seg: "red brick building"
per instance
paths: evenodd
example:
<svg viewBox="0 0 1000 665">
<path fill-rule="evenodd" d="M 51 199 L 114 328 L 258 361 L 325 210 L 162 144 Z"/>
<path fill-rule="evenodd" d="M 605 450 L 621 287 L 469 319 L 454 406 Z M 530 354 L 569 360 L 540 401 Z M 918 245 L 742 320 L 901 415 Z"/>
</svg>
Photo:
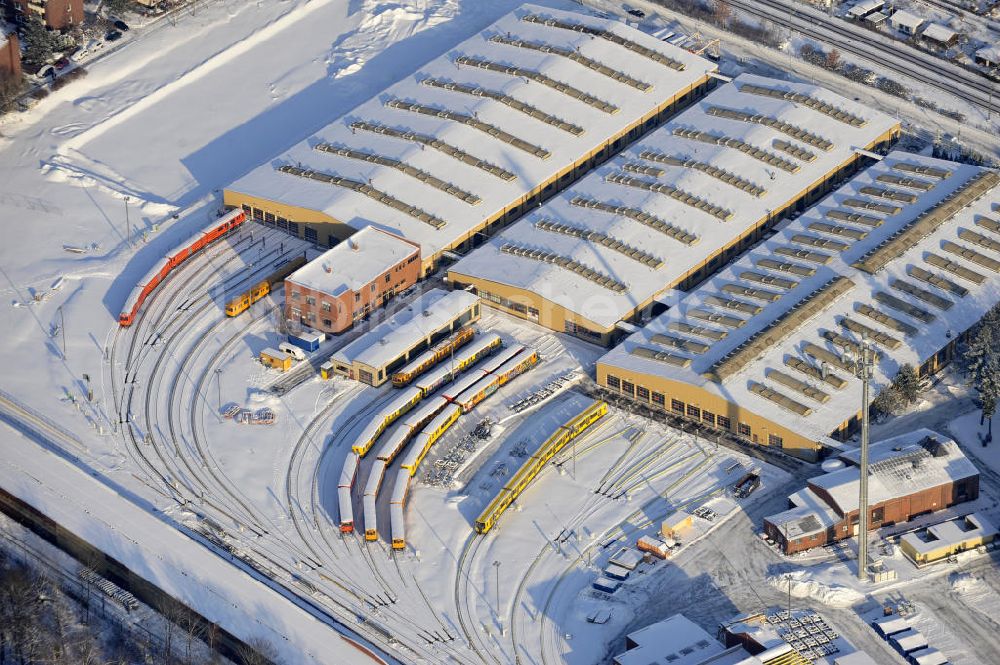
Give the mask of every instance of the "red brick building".
<svg viewBox="0 0 1000 665">
<path fill-rule="evenodd" d="M 16 34 L 12 31 L 7 32 L 0 21 L 0 79 L 9 78 L 20 79 L 21 73 L 20 46 Z"/>
<path fill-rule="evenodd" d="M 83 5 L 83 0 L 7 0 L 13 9 L 15 19 L 22 20 L 26 17 L 34 15 L 41 19 L 46 26 L 53 30 L 64 30 L 81 24 L 84 18 Z"/>
<path fill-rule="evenodd" d="M 382 306 L 397 293 L 416 283 L 420 270 L 420 250 L 419 246 L 393 234 L 369 226 L 356 233 L 285 279 L 285 318 L 323 332 L 338 333 L 348 329 L 359 319 Z"/>
<path fill-rule="evenodd" d="M 929 430 L 923 429 L 870 445 L 869 480 L 869 522 L 871 530 L 907 521 L 923 514 L 942 510 L 959 503 L 975 500 L 979 495 L 979 472 L 965 456 L 955 442 Z M 839 455 L 845 467 L 808 480 L 806 487 L 789 497 L 790 509 L 764 519 L 764 528 L 769 537 L 782 545 L 785 552 L 790 554 L 855 536 L 858 522 L 859 479 L 859 451 L 854 450 Z"/>
</svg>

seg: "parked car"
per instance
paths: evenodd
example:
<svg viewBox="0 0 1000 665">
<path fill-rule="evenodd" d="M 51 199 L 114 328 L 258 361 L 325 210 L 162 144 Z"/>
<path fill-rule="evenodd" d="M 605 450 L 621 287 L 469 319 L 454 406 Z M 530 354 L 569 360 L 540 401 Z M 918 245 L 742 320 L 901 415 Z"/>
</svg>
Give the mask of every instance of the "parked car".
<svg viewBox="0 0 1000 665">
<path fill-rule="evenodd" d="M 70 59 L 67 57 L 62 57 L 54 63 L 55 69 L 60 71 L 68 67 L 70 63 Z"/>
<path fill-rule="evenodd" d="M 123 21 L 119 19 L 115 19 L 113 22 L 114 27 L 119 31 L 126 32 L 130 30 L 129 26 Z"/>
<path fill-rule="evenodd" d="M 117 40 L 122 37 L 122 33 L 117 30 L 111 30 L 106 33 L 105 37 L 106 41 L 112 42 Z"/>
<path fill-rule="evenodd" d="M 630 8 L 626 9 L 626 13 L 634 17 L 639 18 L 644 18 L 646 13 L 638 9 Z"/>
<path fill-rule="evenodd" d="M 55 79 L 56 73 L 55 68 L 51 65 L 43 65 L 36 73 L 37 78 L 42 79 L 47 77 L 51 79 Z"/>
</svg>

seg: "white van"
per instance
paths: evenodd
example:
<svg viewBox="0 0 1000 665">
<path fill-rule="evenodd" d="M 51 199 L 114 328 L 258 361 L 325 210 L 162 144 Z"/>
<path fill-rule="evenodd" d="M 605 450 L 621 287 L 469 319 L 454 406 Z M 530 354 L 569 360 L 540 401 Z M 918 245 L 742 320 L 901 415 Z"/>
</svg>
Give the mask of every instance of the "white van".
<svg viewBox="0 0 1000 665">
<path fill-rule="evenodd" d="M 278 350 L 290 355 L 297 361 L 302 361 L 306 360 L 306 355 L 302 349 L 288 342 L 281 342 L 278 346 Z"/>
</svg>

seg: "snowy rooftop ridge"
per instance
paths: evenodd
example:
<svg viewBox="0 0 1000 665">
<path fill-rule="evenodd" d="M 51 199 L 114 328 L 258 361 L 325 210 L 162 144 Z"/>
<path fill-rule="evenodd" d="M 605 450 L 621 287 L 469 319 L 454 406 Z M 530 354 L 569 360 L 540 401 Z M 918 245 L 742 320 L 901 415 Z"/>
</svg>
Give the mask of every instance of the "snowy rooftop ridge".
<svg viewBox="0 0 1000 665">
<path fill-rule="evenodd" d="M 366 227 L 293 273 L 286 279 L 301 286 L 336 296 L 348 290 L 356 291 L 366 286 L 385 272 L 411 255 L 419 254 L 419 248 L 399 237 L 372 227 Z"/>
<path fill-rule="evenodd" d="M 425 259 L 460 241 L 469 231 L 594 150 L 630 124 L 642 118 L 716 69 L 715 64 L 613 20 L 525 4 L 404 79 L 229 186 L 228 191 L 322 212 L 356 229 L 372 224 L 420 244 Z"/>
<path fill-rule="evenodd" d="M 896 120 L 819 87 L 744 74 L 715 91 L 453 266 L 449 272 L 530 290 L 607 328 L 674 284 L 726 244 L 850 158 L 858 147 L 866 146 L 898 124 Z M 566 267 L 572 261 L 596 271 L 623 288 L 612 288 Z M 531 251 L 517 253 L 503 250 L 512 244 Z"/>
<path fill-rule="evenodd" d="M 822 441 L 856 409 L 855 378 L 843 360 L 845 349 L 854 349 L 862 335 L 867 335 L 880 351 L 874 377 L 877 386 L 888 384 L 901 364 L 921 365 L 949 339 L 969 328 L 1000 298 L 1000 184 L 994 171 L 896 151 L 855 177 L 701 286 L 604 356 L 599 363 L 665 377 L 698 386 L 817 441 Z M 844 277 L 854 286 L 822 301 L 820 306 L 788 323 L 789 316 L 828 283 Z M 717 363 L 740 353 L 756 338 L 764 341 L 720 384 L 707 376 Z M 867 264 L 878 251 L 878 264 Z M 858 268 L 871 265 L 872 274 Z"/>
<path fill-rule="evenodd" d="M 478 302 L 478 297 L 465 291 L 445 291 L 441 289 L 432 289 L 424 294 L 410 306 L 394 315 L 342 349 L 333 354 L 332 360 L 346 364 L 359 363 L 372 367 L 381 367 L 404 352 L 425 336 L 451 321 L 463 311 Z"/>
</svg>

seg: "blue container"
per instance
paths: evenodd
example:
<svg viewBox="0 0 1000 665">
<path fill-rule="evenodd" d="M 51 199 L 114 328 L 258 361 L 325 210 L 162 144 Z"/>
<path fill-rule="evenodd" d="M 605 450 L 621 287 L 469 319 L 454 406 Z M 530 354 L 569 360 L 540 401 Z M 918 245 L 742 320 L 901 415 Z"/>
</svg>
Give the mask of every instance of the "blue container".
<svg viewBox="0 0 1000 665">
<path fill-rule="evenodd" d="M 307 352 L 313 352 L 319 349 L 320 343 L 325 339 L 325 335 L 321 333 L 307 333 L 303 332 L 298 334 L 288 334 L 288 342 L 302 349 Z"/>
</svg>

